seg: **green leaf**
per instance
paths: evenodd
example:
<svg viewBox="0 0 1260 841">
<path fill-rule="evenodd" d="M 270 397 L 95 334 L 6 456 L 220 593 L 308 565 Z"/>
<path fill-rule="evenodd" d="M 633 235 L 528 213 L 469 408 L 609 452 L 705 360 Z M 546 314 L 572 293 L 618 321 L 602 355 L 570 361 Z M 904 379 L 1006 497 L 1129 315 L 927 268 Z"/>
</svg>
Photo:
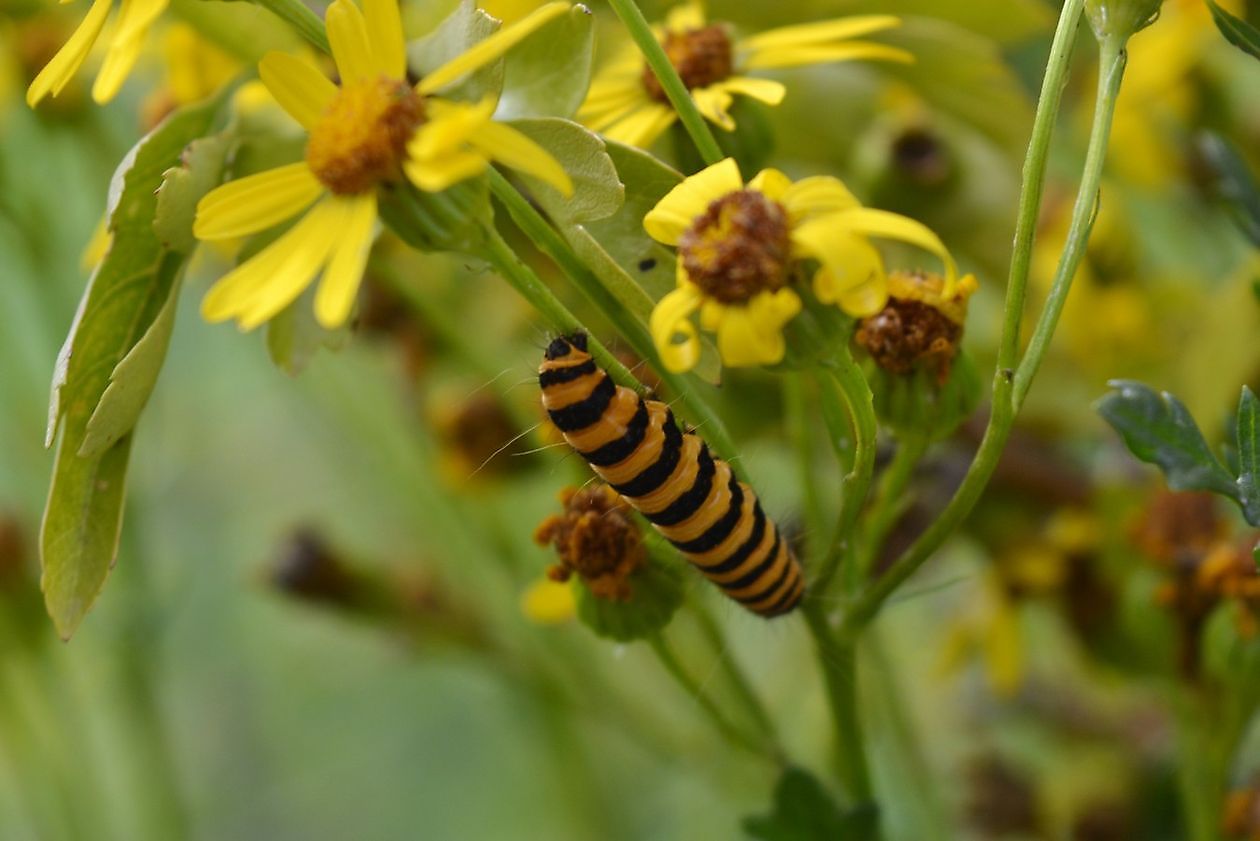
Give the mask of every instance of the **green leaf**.
<svg viewBox="0 0 1260 841">
<path fill-rule="evenodd" d="M 293 302 L 267 323 L 266 343 L 270 358 L 276 366 L 290 376 L 297 376 L 303 371 L 320 348 L 339 350 L 345 346 L 350 336 L 349 328 L 344 325 L 334 330 L 328 330 L 318 323 L 314 315 L 314 300 L 316 287 L 313 283 Z"/>
<path fill-rule="evenodd" d="M 545 117 L 510 121 L 511 125 L 544 148 L 563 165 L 572 180 L 574 189 L 572 196 L 566 197 L 554 188 L 537 178 L 520 173 L 515 174 L 527 187 L 541 208 L 558 225 L 564 226 L 604 219 L 616 213 L 624 204 L 625 192 L 617 170 L 602 139 L 588 129 L 567 119 Z"/>
<path fill-rule="evenodd" d="M 599 636 L 622 642 L 626 642 L 649 637 L 663 629 L 683 602 L 684 592 L 682 573 L 668 548 L 654 535 L 648 535 L 650 559 L 628 579 L 632 596 L 625 602 L 595 597 L 586 586 L 579 584 L 577 588 L 577 614 L 580 620 Z"/>
<path fill-rule="evenodd" d="M 866 841 L 874 836 L 876 812 L 870 807 L 845 813 L 840 809 L 820 782 L 809 772 L 797 767 L 787 767 L 776 785 L 772 810 L 768 815 L 748 817 L 743 820 L 743 828 L 748 835 L 761 841 Z"/>
<path fill-rule="evenodd" d="M 1260 246 L 1260 189 L 1245 162 L 1234 147 L 1218 135 L 1208 132 L 1199 140 L 1199 147 L 1214 176 L 1211 189 L 1228 207 L 1238 226 L 1253 244 Z"/>
<path fill-rule="evenodd" d="M 380 217 L 397 235 L 411 246 L 424 251 L 452 251 L 474 254 L 484 241 L 487 228 L 493 220 L 487 177 L 482 176 L 466 180 L 438 193 L 425 192 L 408 183 L 401 183 L 381 193 L 378 200 Z"/>
<path fill-rule="evenodd" d="M 224 99 L 220 98 L 174 112 L 125 156 L 111 183 L 108 216 L 112 245 L 90 280 L 57 363 L 53 381 L 47 442 L 50 446 L 61 428 L 41 535 L 42 583 L 47 609 L 63 639 L 72 635 L 98 594 L 114 562 L 119 541 L 131 429 L 155 381 L 169 336 L 174 286 L 185 256 L 164 246 L 154 229 L 159 189 L 168 170 L 178 164 L 187 145 L 208 131 Z"/>
<path fill-rule="evenodd" d="M 182 155 L 181 166 L 168 169 L 158 190 L 153 229 L 164 248 L 184 253 L 191 252 L 196 243 L 192 230 L 197 204 L 203 196 L 221 182 L 228 153 L 234 145 L 231 138 L 225 135 L 198 139 L 190 144 Z"/>
<path fill-rule="evenodd" d="M 504 86 L 495 118 L 503 120 L 531 117 L 552 117 L 571 118 L 585 99 L 590 80 L 594 46 L 593 15 L 587 7 L 576 3 L 567 14 L 548 23 L 506 55 Z"/>
<path fill-rule="evenodd" d="M 1116 390 L 1098 402 L 1097 411 L 1120 433 L 1131 452 L 1141 460 L 1159 466 L 1164 473 L 1170 488 L 1177 491 L 1192 490 L 1211 491 L 1238 500 L 1239 492 L 1233 478 L 1210 449 L 1196 423 L 1182 403 L 1168 393 L 1159 394 L 1142 384 L 1134 381 L 1116 380 L 1108 384 Z"/>
<path fill-rule="evenodd" d="M 462 0 L 453 12 L 431 33 L 408 44 L 407 51 L 408 67 L 422 78 L 463 53 L 498 30 L 501 22 L 475 6 L 474 0 Z M 456 83 L 442 89 L 442 96 L 449 99 L 476 102 L 489 95 L 499 95 L 503 88 L 504 74 L 504 61 L 499 59 L 475 71 Z"/>
<path fill-rule="evenodd" d="M 1227 40 L 1232 44 L 1255 58 L 1260 59 L 1260 30 L 1246 21 L 1235 16 L 1222 8 L 1213 0 L 1206 0 L 1214 20 L 1218 28 Z"/>
<path fill-rule="evenodd" d="M 1244 387 L 1237 415 L 1237 420 L 1238 492 L 1244 516 L 1251 525 L 1260 527 L 1260 402 L 1250 388 Z"/>
</svg>

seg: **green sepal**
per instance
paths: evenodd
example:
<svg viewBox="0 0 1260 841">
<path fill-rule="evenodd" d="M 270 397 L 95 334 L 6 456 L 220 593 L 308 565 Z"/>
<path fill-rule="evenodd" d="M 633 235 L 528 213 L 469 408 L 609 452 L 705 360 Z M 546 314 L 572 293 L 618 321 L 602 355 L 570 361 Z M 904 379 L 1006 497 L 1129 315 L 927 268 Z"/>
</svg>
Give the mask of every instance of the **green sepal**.
<svg viewBox="0 0 1260 841">
<path fill-rule="evenodd" d="M 922 368 L 908 375 L 893 374 L 871 364 L 868 371 L 876 412 L 881 422 L 900 436 L 927 436 L 929 440 L 940 440 L 949 436 L 975 411 L 983 391 L 982 380 L 970 355 L 961 349 L 952 362 L 948 378 L 944 383 L 937 383 L 935 372 Z"/>
<path fill-rule="evenodd" d="M 598 636 L 622 642 L 648 638 L 664 629 L 682 603 L 685 595 L 683 573 L 671 548 L 655 533 L 644 533 L 649 559 L 627 580 L 632 591 L 629 600 L 617 601 L 595 597 L 585 585 L 577 585 L 577 614 L 580 620 Z"/>
<path fill-rule="evenodd" d="M 380 189 L 378 208 L 381 219 L 407 244 L 422 251 L 453 251 L 475 254 L 485 241 L 487 231 L 493 220 L 487 177 L 480 176 L 462 182 L 440 192 L 432 193 L 419 190 L 409 183 L 396 183 Z"/>
</svg>

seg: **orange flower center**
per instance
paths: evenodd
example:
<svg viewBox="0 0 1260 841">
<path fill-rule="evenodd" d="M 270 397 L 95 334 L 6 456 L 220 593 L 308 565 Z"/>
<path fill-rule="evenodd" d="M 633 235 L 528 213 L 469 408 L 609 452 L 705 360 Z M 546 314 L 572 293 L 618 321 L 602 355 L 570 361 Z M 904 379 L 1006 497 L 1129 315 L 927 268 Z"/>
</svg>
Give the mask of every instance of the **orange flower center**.
<svg viewBox="0 0 1260 841">
<path fill-rule="evenodd" d="M 364 192 L 382 181 L 396 177 L 405 156 L 406 145 L 425 118 L 424 100 L 406 81 L 383 77 L 342 86 L 315 126 L 311 129 L 306 152 L 306 161 L 317 178 L 333 192 L 339 194 L 355 194 Z"/>
<path fill-rule="evenodd" d="M 689 277 L 706 295 L 724 303 L 744 303 L 763 291 L 774 291 L 787 284 L 790 252 L 790 232 L 787 214 L 783 207 L 758 191 L 746 189 L 730 193 L 712 202 L 683 234 L 679 242 L 679 256 Z"/>
<path fill-rule="evenodd" d="M 699 29 L 667 32 L 662 45 L 673 66 L 688 89 L 703 88 L 732 76 L 734 62 L 732 42 L 724 27 L 718 23 Z M 643 73 L 643 84 L 649 96 L 660 103 L 669 101 L 655 74 L 649 67 L 645 67 Z"/>
</svg>

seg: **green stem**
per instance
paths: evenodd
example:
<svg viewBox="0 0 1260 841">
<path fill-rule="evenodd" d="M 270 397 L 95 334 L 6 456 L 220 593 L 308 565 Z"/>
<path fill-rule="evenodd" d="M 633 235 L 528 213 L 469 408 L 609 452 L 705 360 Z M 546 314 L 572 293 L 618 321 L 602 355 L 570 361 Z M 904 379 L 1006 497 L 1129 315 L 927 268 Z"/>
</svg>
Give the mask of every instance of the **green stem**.
<svg viewBox="0 0 1260 841">
<path fill-rule="evenodd" d="M 882 473 L 868 516 L 862 551 L 858 566 L 859 574 L 865 574 L 872 568 L 891 530 L 906 507 L 905 492 L 915 468 L 923 456 L 929 443 L 927 436 L 917 435 L 901 440 L 891 462 Z"/>
<path fill-rule="evenodd" d="M 820 492 L 811 430 L 809 402 L 807 398 L 805 378 L 801 374 L 792 373 L 783 377 L 782 382 L 787 427 L 795 450 L 797 469 L 801 484 L 806 532 L 810 547 L 818 547 L 826 544 L 827 514 Z"/>
<path fill-rule="evenodd" d="M 660 634 L 654 634 L 648 640 L 654 652 L 666 670 L 682 689 L 696 701 L 714 726 L 731 744 L 758 755 L 778 760 L 774 753 L 764 741 L 750 736 L 733 725 L 703 687 L 689 674 L 666 641 Z"/>
<path fill-rule="evenodd" d="M 814 639 L 817 658 L 824 679 L 829 711 L 836 733 L 836 761 L 840 779 L 850 800 L 851 809 L 862 808 L 872 802 L 872 792 L 857 702 L 856 642 L 849 640 L 841 640 L 828 622 L 825 608 L 819 601 L 808 601 L 802 607 L 807 626 Z"/>
<path fill-rule="evenodd" d="M 706 164 L 711 165 L 723 160 L 725 156 L 687 89 L 638 6 L 635 0 L 609 0 L 609 4 L 618 16 L 639 48 L 677 114 L 681 123 L 692 139 Z"/>
<path fill-rule="evenodd" d="M 731 649 L 720 627 L 710 611 L 701 603 L 692 601 L 692 608 L 700 623 L 703 632 L 719 658 L 719 663 L 726 674 L 736 693 L 764 737 L 768 742 L 775 746 L 775 752 L 782 755 L 782 750 L 778 746 L 778 734 L 772 719 L 757 694 L 750 679 L 731 654 Z"/>
<path fill-rule="evenodd" d="M 323 22 L 317 15 L 300 0 L 252 0 L 255 4 L 270 11 L 294 27 L 299 34 L 318 49 L 330 55 L 331 50 Z"/>
<path fill-rule="evenodd" d="M 697 427 L 704 430 L 704 437 L 717 453 L 731 464 L 741 479 L 748 481 L 740 462 L 735 458 L 737 451 L 721 417 L 686 378 L 665 369 L 647 330 L 640 322 L 631 316 L 541 213 L 496 169 L 490 168 L 489 175 L 491 190 L 519 228 L 541 252 L 551 259 L 580 291 L 590 300 L 622 335 L 637 355 L 651 363 L 661 382 L 680 403 L 679 413 Z"/>
<path fill-rule="evenodd" d="M 531 268 L 522 261 L 496 230 L 488 228 L 485 256 L 514 288 L 549 321 L 553 329 L 565 335 L 585 331 L 585 327 L 538 277 Z M 620 384 L 635 388 L 643 388 L 632 373 L 594 337 L 588 337 L 588 343 L 591 354 L 602 367 Z"/>
<path fill-rule="evenodd" d="M 836 572 L 843 557 L 851 551 L 854 528 L 869 491 L 873 475 L 876 450 L 877 422 L 874 410 L 872 393 L 863 373 L 846 348 L 837 354 L 831 374 L 820 376 L 819 385 L 824 392 L 832 392 L 831 399 L 842 398 L 850 417 L 855 444 L 854 465 L 842 480 L 842 501 L 830 547 L 820 566 L 813 588 L 816 594 L 824 594 Z M 830 429 L 832 437 L 845 435 L 845 430 Z"/>
<path fill-rule="evenodd" d="M 964 479 L 941 515 L 889 569 L 860 596 L 846 616 L 841 634 L 852 637 L 874 618 L 887 598 L 937 550 L 974 508 L 997 465 L 1023 398 L 1016 395 L 1015 356 L 1046 159 L 1046 152 L 1070 58 L 1071 47 L 1079 22 L 1083 0 L 1067 0 L 1051 52 L 1026 166 L 997 370 L 995 376 L 992 412 L 982 442 Z M 1118 41 L 1103 42 L 1095 117 L 1080 187 L 1073 213 L 1073 222 L 1056 277 L 1057 296 L 1053 295 L 1037 324 L 1034 340 L 1020 364 L 1024 393 L 1046 350 L 1090 233 L 1089 219 L 1096 206 L 1109 134 L 1124 63 L 1124 52 Z"/>
</svg>

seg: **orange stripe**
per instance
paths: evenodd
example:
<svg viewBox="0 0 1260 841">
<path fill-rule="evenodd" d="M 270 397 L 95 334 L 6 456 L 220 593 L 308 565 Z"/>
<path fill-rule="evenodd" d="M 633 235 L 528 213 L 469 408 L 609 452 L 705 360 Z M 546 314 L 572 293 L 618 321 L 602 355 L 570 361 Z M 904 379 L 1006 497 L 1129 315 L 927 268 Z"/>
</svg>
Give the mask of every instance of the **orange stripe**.
<svg viewBox="0 0 1260 841">
<path fill-rule="evenodd" d="M 729 512 L 731 505 L 731 492 L 730 488 L 731 468 L 725 461 L 715 458 L 715 469 L 708 495 L 703 502 L 690 517 L 675 525 L 657 527 L 659 531 L 668 539 L 674 542 L 685 542 L 697 539 L 723 516 Z"/>
<path fill-rule="evenodd" d="M 619 385 L 608 408 L 597 422 L 580 430 L 564 433 L 567 442 L 579 451 L 590 451 L 625 435 L 629 423 L 637 410 L 638 396 L 632 390 Z"/>
<path fill-rule="evenodd" d="M 668 414 L 667 406 L 658 401 L 646 401 L 649 414 L 649 425 L 643 440 L 633 453 L 624 460 L 613 465 L 595 469 L 605 481 L 611 484 L 625 484 L 636 478 L 659 459 L 665 440 L 663 427 Z"/>
<path fill-rule="evenodd" d="M 702 443 L 695 435 L 684 435 L 679 461 L 669 479 L 658 489 L 641 497 L 627 499 L 631 504 L 642 513 L 651 514 L 660 512 L 694 484 L 699 465 L 699 454 Z"/>
</svg>

